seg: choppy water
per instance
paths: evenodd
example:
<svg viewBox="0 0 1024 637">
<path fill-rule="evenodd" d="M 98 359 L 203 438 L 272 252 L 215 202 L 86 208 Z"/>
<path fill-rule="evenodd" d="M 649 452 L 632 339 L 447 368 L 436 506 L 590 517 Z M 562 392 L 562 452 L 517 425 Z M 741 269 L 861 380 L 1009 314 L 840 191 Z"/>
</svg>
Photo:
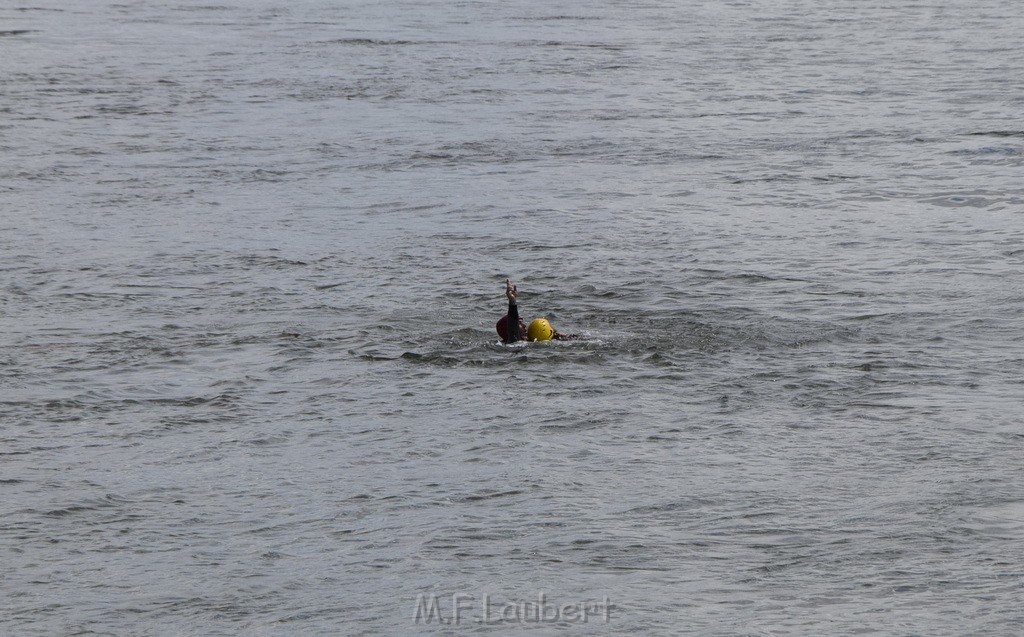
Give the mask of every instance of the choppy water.
<svg viewBox="0 0 1024 637">
<path fill-rule="evenodd" d="M 73 2 L 30 1 L 0 7 L 0 634 L 11 635 L 738 634 L 1008 635 L 1024 626 L 1024 349 L 1021 338 L 1024 261 L 1024 10 L 1017 2 L 502 2 Z M 580 342 L 501 347 L 494 331 L 506 275 L 520 283 L 523 311 L 585 336 Z M 610 614 L 541 622 L 479 621 L 485 595 L 497 609 L 541 594 L 555 605 L 610 602 Z M 449 620 L 455 594 L 464 613 L 459 624 L 415 623 L 416 603 L 434 596 Z"/>
</svg>

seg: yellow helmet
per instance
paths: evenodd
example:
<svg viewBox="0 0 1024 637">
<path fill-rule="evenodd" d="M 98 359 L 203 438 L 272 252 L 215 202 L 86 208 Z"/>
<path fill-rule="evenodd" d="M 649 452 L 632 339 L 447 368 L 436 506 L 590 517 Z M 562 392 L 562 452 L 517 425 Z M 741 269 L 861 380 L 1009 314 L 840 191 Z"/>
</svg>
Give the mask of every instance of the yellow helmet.
<svg viewBox="0 0 1024 637">
<path fill-rule="evenodd" d="M 530 323 L 527 330 L 527 336 L 529 341 L 542 341 L 551 340 L 554 336 L 555 332 L 548 321 L 543 318 L 537 318 Z"/>
</svg>

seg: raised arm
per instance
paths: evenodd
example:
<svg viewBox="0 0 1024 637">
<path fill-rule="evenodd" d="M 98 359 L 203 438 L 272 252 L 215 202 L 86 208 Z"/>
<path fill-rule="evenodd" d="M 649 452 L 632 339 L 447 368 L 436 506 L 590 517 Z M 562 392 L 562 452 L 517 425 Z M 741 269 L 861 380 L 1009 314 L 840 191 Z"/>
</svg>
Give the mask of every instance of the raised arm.
<svg viewBox="0 0 1024 637">
<path fill-rule="evenodd" d="M 519 341 L 523 339 L 523 335 L 520 328 L 520 320 L 518 312 L 517 299 L 517 287 L 508 278 L 506 281 L 506 294 L 509 304 L 508 309 L 507 332 L 506 342 L 510 343 Z"/>
</svg>

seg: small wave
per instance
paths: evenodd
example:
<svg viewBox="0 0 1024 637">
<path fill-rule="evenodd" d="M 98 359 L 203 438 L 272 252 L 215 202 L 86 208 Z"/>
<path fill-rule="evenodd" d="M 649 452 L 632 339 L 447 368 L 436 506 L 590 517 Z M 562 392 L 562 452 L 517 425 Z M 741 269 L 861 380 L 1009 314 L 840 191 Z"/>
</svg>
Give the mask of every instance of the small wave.
<svg viewBox="0 0 1024 637">
<path fill-rule="evenodd" d="M 989 131 L 982 131 L 967 133 L 967 136 L 981 136 L 986 137 L 1009 138 L 1017 137 L 1024 138 L 1024 130 L 993 130 Z"/>
<path fill-rule="evenodd" d="M 598 16 L 572 15 L 553 15 L 551 16 L 522 16 L 510 18 L 513 20 L 522 21 L 537 21 L 541 22 L 552 21 L 590 21 L 601 20 L 602 18 Z"/>
<path fill-rule="evenodd" d="M 359 38 L 342 38 L 328 41 L 325 44 L 332 44 L 348 46 L 402 46 L 417 45 L 440 44 L 451 44 L 451 42 L 406 40 L 394 39 Z"/>
<path fill-rule="evenodd" d="M 941 207 L 950 208 L 988 208 L 1000 202 L 1001 200 L 980 195 L 956 194 L 949 194 L 925 198 L 920 200 L 921 202 Z"/>
<path fill-rule="evenodd" d="M 172 10 L 184 12 L 227 12 L 236 10 L 236 7 L 225 5 L 181 5 L 173 8 Z"/>
<path fill-rule="evenodd" d="M 451 499 L 456 502 L 475 502 L 523 494 L 522 490 L 513 489 L 504 491 L 492 490 L 487 490 L 474 494 L 464 496 L 460 498 Z"/>
</svg>

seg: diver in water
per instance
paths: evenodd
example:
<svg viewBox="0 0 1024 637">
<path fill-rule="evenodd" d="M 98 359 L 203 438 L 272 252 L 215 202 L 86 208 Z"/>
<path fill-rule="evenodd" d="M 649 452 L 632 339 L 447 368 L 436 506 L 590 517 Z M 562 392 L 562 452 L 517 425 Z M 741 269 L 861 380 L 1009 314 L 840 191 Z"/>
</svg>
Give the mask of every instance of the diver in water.
<svg viewBox="0 0 1024 637">
<path fill-rule="evenodd" d="M 578 338 L 578 335 L 562 334 L 556 331 L 546 319 L 542 318 L 535 319 L 527 326 L 519 316 L 517 304 L 517 286 L 507 279 L 505 293 L 508 300 L 508 314 L 502 317 L 496 324 L 497 333 L 505 344 L 521 341 L 569 340 Z"/>
</svg>

